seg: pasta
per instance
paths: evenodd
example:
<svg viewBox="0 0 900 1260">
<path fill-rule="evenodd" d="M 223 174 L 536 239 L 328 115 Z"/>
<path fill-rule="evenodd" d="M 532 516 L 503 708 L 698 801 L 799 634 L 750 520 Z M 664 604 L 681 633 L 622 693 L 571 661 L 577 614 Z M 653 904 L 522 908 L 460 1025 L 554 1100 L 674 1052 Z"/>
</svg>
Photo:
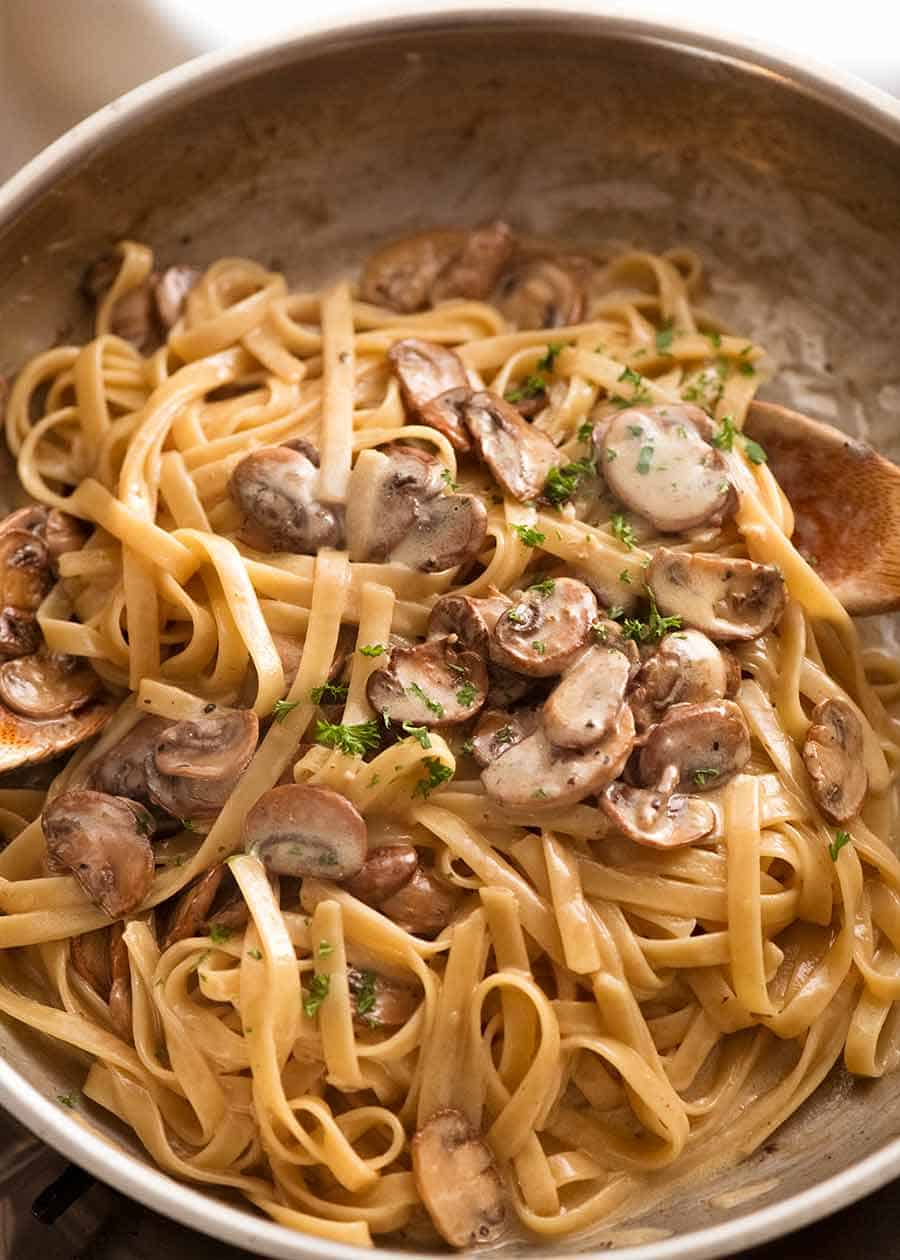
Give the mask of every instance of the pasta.
<svg viewBox="0 0 900 1260">
<path fill-rule="evenodd" d="M 56 739 L 67 757 L 45 787 L 0 786 L 0 1011 L 92 1057 L 82 1094 L 132 1130 L 161 1169 L 195 1184 L 232 1189 L 282 1225 L 359 1246 L 387 1236 L 420 1238 L 427 1222 L 459 1247 L 517 1229 L 544 1239 L 598 1229 L 665 1196 L 681 1178 L 755 1150 L 839 1063 L 862 1078 L 894 1070 L 900 1055 L 900 863 L 893 849 L 899 730 L 887 708 L 900 684 L 896 664 L 860 647 L 852 621 L 792 542 L 793 512 L 743 421 L 767 367 L 763 348 L 723 329 L 701 308 L 702 263 L 684 248 L 656 255 L 618 244 L 576 256 L 549 242 L 510 239 L 498 234 L 509 283 L 473 296 L 486 244 L 450 231 L 412 240 L 413 274 L 393 246 L 371 263 L 362 285 L 294 293 L 282 275 L 237 257 L 160 281 L 147 247 L 122 243 L 98 292 L 94 338 L 43 352 L 20 370 L 6 405 L 6 435 L 24 490 L 45 514 L 0 526 L 0 548 L 32 529 L 54 566 L 34 603 L 38 654 L 4 648 L 0 693 L 21 742 Z M 752 583 L 726 612 L 697 614 L 708 574 Z M 472 1202 L 443 1202 L 448 1156 L 472 1161 Z M 72 698 L 68 716 L 34 709 L 40 690 Z M 155 346 L 144 338 L 154 291 L 164 329 Z M 442 379 L 433 397 L 414 397 L 421 371 Z M 50 531 L 63 522 L 78 540 L 53 549 Z"/>
</svg>

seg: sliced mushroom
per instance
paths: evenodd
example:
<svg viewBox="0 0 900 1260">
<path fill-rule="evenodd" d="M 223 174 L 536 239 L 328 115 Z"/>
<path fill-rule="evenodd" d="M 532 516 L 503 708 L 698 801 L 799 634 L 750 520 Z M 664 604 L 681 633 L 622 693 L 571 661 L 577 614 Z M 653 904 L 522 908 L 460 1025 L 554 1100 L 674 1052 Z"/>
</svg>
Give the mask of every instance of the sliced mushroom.
<svg viewBox="0 0 900 1260">
<path fill-rule="evenodd" d="M 41 762 L 60 756 L 97 734 L 111 717 L 117 703 L 109 697 L 102 696 L 74 712 L 55 719 L 30 719 L 0 708 L 0 774 L 28 764 Z"/>
<path fill-rule="evenodd" d="M 0 534 L 0 604 L 29 612 L 36 610 L 52 584 L 51 557 L 46 543 L 34 534 L 21 530 L 10 530 Z"/>
<path fill-rule="evenodd" d="M 178 722 L 163 731 L 145 762 L 147 788 L 151 801 L 175 817 L 189 820 L 213 817 L 220 811 L 255 753 L 258 736 L 258 718 L 249 710 L 225 710 L 201 717 Z"/>
<path fill-rule="evenodd" d="M 472 753 L 479 766 L 485 767 L 502 755 L 513 745 L 522 741 L 537 729 L 540 711 L 536 708 L 523 708 L 511 713 L 507 710 L 495 709 L 483 711 L 472 738 Z"/>
<path fill-rule="evenodd" d="M 151 803 L 147 785 L 146 763 L 160 736 L 173 723 L 154 715 L 147 715 L 142 718 L 120 739 L 118 743 L 90 766 L 85 786 L 110 795 L 125 797 L 147 805 Z"/>
<path fill-rule="evenodd" d="M 182 316 L 188 295 L 201 278 L 203 272 L 189 265 L 179 264 L 167 268 L 159 277 L 154 279 L 152 287 L 157 316 L 162 329 L 166 332 L 170 331 Z"/>
<path fill-rule="evenodd" d="M 428 304 L 432 286 L 446 264 L 462 250 L 466 233 L 460 230 L 440 230 L 421 233 L 389 244 L 381 248 L 369 259 L 360 282 L 360 293 L 363 300 L 387 307 L 402 313 L 411 313 L 422 309 Z"/>
<path fill-rule="evenodd" d="M 477 556 L 483 545 L 487 527 L 487 512 L 481 500 L 470 494 L 449 494 L 434 499 L 419 508 L 412 526 L 401 540 L 392 548 L 389 558 L 391 562 L 405 565 L 426 573 L 442 572 L 465 564 Z"/>
<path fill-rule="evenodd" d="M 631 673 L 631 666 L 625 654 L 613 648 L 591 647 L 584 652 L 566 672 L 543 706 L 542 720 L 545 733 L 552 744 L 563 748 L 586 749 L 604 738 L 614 726 L 623 702 Z"/>
<path fill-rule="evenodd" d="M 70 945 L 70 960 L 75 971 L 109 1007 L 110 1015 L 115 1030 L 124 1040 L 132 1039 L 132 1013 L 129 958 L 121 921 L 107 927 L 72 938 Z"/>
<path fill-rule="evenodd" d="M 561 456 L 548 436 L 524 420 L 515 407 L 491 391 L 479 391 L 469 396 L 463 407 L 463 419 L 479 453 L 498 483 L 512 498 L 525 502 L 535 499 L 543 490 L 550 470 L 561 463 Z"/>
<path fill-rule="evenodd" d="M 34 613 L 11 607 L 5 607 L 0 612 L 0 657 L 11 659 L 32 654 L 38 650 L 42 641 L 41 631 Z"/>
<path fill-rule="evenodd" d="M 354 1022 L 364 1027 L 399 1027 L 406 1023 L 420 1005 L 422 993 L 409 986 L 397 983 L 375 972 L 348 967 L 347 978 L 351 999 L 354 1006 Z"/>
<path fill-rule="evenodd" d="M 441 638 L 454 634 L 460 646 L 486 657 L 488 652 L 490 637 L 500 616 L 511 606 L 511 599 L 498 592 L 492 595 L 480 598 L 450 593 L 438 599 L 431 610 L 427 627 L 428 639 Z"/>
<path fill-rule="evenodd" d="M 56 718 L 82 707 L 97 694 L 101 686 L 99 677 L 82 658 L 61 654 L 39 652 L 33 655 L 7 661 L 0 666 L 0 700 L 6 707 L 23 716 L 31 718 Z"/>
<path fill-rule="evenodd" d="M 56 871 L 70 871 L 90 899 L 111 917 L 117 918 L 135 909 L 148 896 L 154 877 L 153 851 L 149 839 L 156 828 L 152 816 L 137 802 L 84 789 L 61 793 L 45 807 L 41 820 L 50 868 Z"/>
<path fill-rule="evenodd" d="M 437 396 L 468 386 L 468 377 L 462 361 L 454 351 L 440 344 L 417 338 L 407 338 L 395 343 L 387 353 L 399 380 L 405 405 L 414 419 L 421 420 L 424 406 Z"/>
<path fill-rule="evenodd" d="M 29 504 L 10 513 L 0 521 L 0 536 L 15 531 L 33 533 L 43 540 L 49 516 L 49 511 L 45 506 L 38 504 Z"/>
<path fill-rule="evenodd" d="M 689 553 L 658 547 L 647 572 L 647 581 L 662 614 L 679 616 L 685 625 L 698 629 L 715 641 L 748 641 L 766 632 L 777 623 L 785 607 L 786 591 L 784 580 L 776 566 L 757 563 L 750 560 L 700 553 Z"/>
<path fill-rule="evenodd" d="M 632 680 L 642 664 L 640 650 L 636 642 L 632 639 L 624 637 L 622 624 L 602 616 L 591 625 L 592 636 L 599 645 L 616 650 L 624 654 L 629 663 Z"/>
<path fill-rule="evenodd" d="M 489 688 L 485 703 L 490 708 L 505 710 L 531 696 L 541 685 L 541 681 L 507 669 L 490 660 L 488 667 Z"/>
<path fill-rule="evenodd" d="M 359 872 L 343 881 L 343 886 L 351 895 L 368 904 L 377 907 L 402 889 L 414 876 L 418 868 L 418 855 L 413 845 L 401 844 L 383 845 L 369 850 L 364 863 Z"/>
<path fill-rule="evenodd" d="M 688 405 L 664 405 L 627 408 L 593 431 L 599 466 L 612 493 L 623 503 L 646 518 L 661 532 L 676 533 L 704 523 L 719 524 L 735 512 L 738 496 L 727 475 L 727 465 L 720 451 L 705 440 L 715 432 L 711 420 L 700 408 Z"/>
<path fill-rule="evenodd" d="M 588 641 L 591 626 L 598 614 L 596 598 L 585 584 L 575 579 L 562 577 L 555 580 L 552 591 L 548 593 L 537 587 L 529 589 L 498 619 L 491 640 L 491 656 L 494 661 L 504 667 L 536 677 L 545 677 L 561 673 L 571 665 Z"/>
<path fill-rule="evenodd" d="M 457 648 L 451 637 L 433 640 L 408 648 L 394 648 L 381 667 L 370 673 L 367 684 L 367 696 L 373 708 L 393 723 L 407 722 L 434 727 L 449 725 L 475 716 L 484 704 L 488 684 L 485 664 L 475 653 Z"/>
<path fill-rule="evenodd" d="M 427 402 L 420 410 L 420 420 L 443 434 L 455 449 L 462 454 L 468 454 L 473 450 L 472 442 L 464 423 L 464 411 L 469 399 L 474 391 L 466 386 L 452 389 L 438 395 Z"/>
<path fill-rule="evenodd" d="M 36 535 L 47 547 L 51 559 L 54 563 L 62 554 L 81 549 L 87 537 L 87 526 L 76 518 L 56 508 L 48 509 L 41 505 L 31 505 L 15 511 L 0 522 L 0 536 L 15 531 L 22 531 Z"/>
<path fill-rule="evenodd" d="M 348 493 L 346 523 L 347 545 L 351 561 L 382 563 L 388 560 L 393 549 L 401 543 L 415 524 L 421 508 L 439 495 L 443 487 L 440 462 L 418 449 L 394 444 L 383 451 L 370 449 L 360 452 L 351 474 Z"/>
<path fill-rule="evenodd" d="M 664 782 L 673 768 L 677 775 L 670 773 L 674 783 L 682 790 L 695 792 L 717 788 L 744 769 L 751 757 L 750 732 L 740 709 L 733 701 L 721 700 L 695 704 L 682 704 L 668 710 L 649 734 L 640 755 L 639 772 L 643 785 L 653 787 Z"/>
<path fill-rule="evenodd" d="M 225 927 L 239 932 L 248 922 L 248 908 L 225 864 L 220 863 L 208 870 L 190 885 L 179 897 L 161 945 L 163 951 L 180 940 L 208 933 L 212 926 Z"/>
<path fill-rule="evenodd" d="M 254 451 L 239 462 L 231 474 L 228 488 L 232 498 L 243 514 L 245 522 L 268 538 L 271 549 L 314 555 L 321 548 L 338 546 L 343 533 L 340 512 L 321 503 L 316 498 L 318 471 L 308 456 L 287 446 L 273 446 Z M 258 543 L 258 533 L 254 532 L 249 544 Z"/>
<path fill-rule="evenodd" d="M 70 961 L 74 970 L 103 1000 L 107 1002 L 112 981 L 111 968 L 109 928 L 103 928 L 73 937 L 70 942 Z"/>
<path fill-rule="evenodd" d="M 499 283 L 494 299 L 497 306 L 509 322 L 521 329 L 555 328 L 577 323 L 583 318 L 585 302 L 583 284 L 587 271 L 586 260 L 562 257 L 556 258 L 543 258 L 524 260 L 504 274 Z"/>
<path fill-rule="evenodd" d="M 691 844 L 709 834 L 715 826 L 716 816 L 710 804 L 694 796 L 671 794 L 663 790 L 635 788 L 617 781 L 608 785 L 599 796 L 600 807 L 618 830 L 637 843 L 654 848 L 673 848 Z"/>
<path fill-rule="evenodd" d="M 496 221 L 466 233 L 461 250 L 446 263 L 432 284 L 429 295 L 432 304 L 449 299 L 460 298 L 480 300 L 488 297 L 512 251 L 514 238 L 509 227 L 501 221 Z"/>
<path fill-rule="evenodd" d="M 123 1040 L 130 1043 L 133 1039 L 133 1017 L 129 952 L 124 937 L 124 925 L 118 921 L 109 928 L 110 938 L 111 982 L 108 1001 L 110 1016 L 114 1029 Z"/>
<path fill-rule="evenodd" d="M 489 1147 L 460 1111 L 448 1109 L 435 1113 L 415 1135 L 411 1144 L 413 1174 L 418 1192 L 438 1232 L 452 1246 L 460 1249 L 495 1241 L 503 1228 L 506 1212 L 502 1183 Z"/>
<path fill-rule="evenodd" d="M 481 777 L 488 795 L 501 807 L 532 812 L 573 804 L 600 790 L 621 774 L 634 743 L 634 724 L 629 707 L 623 704 L 612 729 L 603 740 L 584 750 L 554 748 L 541 725 L 529 738 L 512 746 L 484 770 Z"/>
<path fill-rule="evenodd" d="M 425 939 L 434 939 L 451 921 L 456 911 L 458 899 L 455 890 L 445 882 L 419 866 L 411 879 L 398 891 L 378 905 L 378 909 L 398 926 L 412 935 Z"/>
<path fill-rule="evenodd" d="M 826 817 L 834 823 L 845 822 L 858 813 L 868 787 L 868 777 L 864 759 L 864 737 L 862 725 L 857 714 L 848 702 L 840 698 L 829 698 L 818 703 L 812 712 L 812 722 L 805 737 L 802 753 L 816 803 Z"/>
<path fill-rule="evenodd" d="M 299 877 L 311 877 L 340 881 L 357 874 L 365 862 L 367 846 L 367 829 L 364 819 L 350 802 L 331 789 L 296 783 L 275 787 L 264 793 L 245 816 L 242 837 L 244 850 L 258 857 L 271 874 Z"/>
<path fill-rule="evenodd" d="M 153 277 L 149 277 L 143 283 L 131 289 L 116 300 L 110 315 L 110 332 L 130 343 L 138 350 L 143 350 L 153 339 L 155 331 L 152 292 Z M 114 283 L 121 267 L 121 260 L 117 254 L 106 254 L 97 259 L 88 270 L 82 283 L 82 288 L 86 296 L 98 306 Z"/>
<path fill-rule="evenodd" d="M 658 721 L 664 711 L 676 704 L 722 699 L 727 695 L 729 684 L 729 668 L 721 651 L 703 634 L 695 630 L 684 630 L 665 635 L 641 667 L 629 698 L 638 731 L 644 731 Z"/>
</svg>

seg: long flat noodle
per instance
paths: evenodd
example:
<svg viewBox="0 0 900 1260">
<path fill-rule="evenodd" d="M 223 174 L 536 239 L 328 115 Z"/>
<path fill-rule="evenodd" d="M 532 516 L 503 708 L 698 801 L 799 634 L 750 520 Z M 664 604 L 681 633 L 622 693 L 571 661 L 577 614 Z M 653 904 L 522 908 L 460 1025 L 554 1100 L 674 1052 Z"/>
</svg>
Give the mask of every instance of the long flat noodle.
<svg viewBox="0 0 900 1260">
<path fill-rule="evenodd" d="M 342 280 L 323 295 L 321 310 L 323 349 L 323 410 L 324 422 L 322 426 L 318 496 L 324 503 L 345 504 L 351 467 L 354 394 L 354 342 L 353 315 L 349 285 Z"/>
<path fill-rule="evenodd" d="M 731 969 L 735 992 L 748 1010 L 761 1015 L 773 1014 L 773 1006 L 766 989 L 763 947 L 759 849 L 760 839 L 758 798 L 754 780 L 749 776 L 738 776 L 726 791 L 726 827 L 728 862 L 728 923 Z"/>
</svg>

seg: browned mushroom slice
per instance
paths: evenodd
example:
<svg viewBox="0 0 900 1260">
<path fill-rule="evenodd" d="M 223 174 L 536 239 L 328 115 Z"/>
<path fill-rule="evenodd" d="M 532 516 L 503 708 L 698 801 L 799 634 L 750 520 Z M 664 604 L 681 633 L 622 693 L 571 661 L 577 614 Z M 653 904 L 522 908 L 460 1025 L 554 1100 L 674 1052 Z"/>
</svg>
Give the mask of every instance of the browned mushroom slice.
<svg viewBox="0 0 900 1260">
<path fill-rule="evenodd" d="M 21 530 L 10 530 L 0 535 L 0 583 L 2 587 L 2 605 L 32 612 L 37 609 L 52 584 L 51 558 L 46 544 L 34 534 Z"/>
<path fill-rule="evenodd" d="M 604 738 L 615 724 L 624 699 L 631 671 L 630 663 L 625 654 L 612 648 L 592 647 L 587 650 L 567 671 L 544 705 L 542 719 L 545 733 L 552 744 L 565 748 L 587 748 Z"/>
<path fill-rule="evenodd" d="M 388 558 L 391 562 L 406 565 L 421 572 L 436 573 L 459 567 L 474 559 L 483 546 L 487 527 L 487 512 L 481 500 L 470 494 L 448 494 L 420 506 L 413 524 L 406 534 L 392 549 Z"/>
<path fill-rule="evenodd" d="M 153 277 L 149 277 L 143 283 L 125 293 L 116 300 L 110 315 L 110 330 L 112 334 L 130 342 L 137 350 L 143 350 L 153 339 L 155 331 L 152 295 Z M 117 254 L 106 254 L 97 259 L 88 270 L 82 282 L 82 289 L 86 297 L 98 306 L 114 283 L 121 266 L 121 260 Z"/>
<path fill-rule="evenodd" d="M 350 558 L 355 562 L 369 561 L 377 563 L 385 562 L 414 526 L 423 506 L 440 495 L 444 487 L 440 462 L 421 450 L 393 443 L 382 451 L 371 449 L 360 452 L 351 474 L 347 501 L 346 536 Z"/>
<path fill-rule="evenodd" d="M 586 260 L 572 259 L 563 256 L 557 259 L 543 258 L 522 261 L 502 277 L 497 287 L 494 301 L 508 321 L 521 329 L 555 328 L 579 322 L 584 312 L 584 298 L 583 281 L 587 274 Z"/>
<path fill-rule="evenodd" d="M 573 804 L 599 791 L 621 774 L 634 743 L 634 724 L 629 707 L 623 704 L 613 728 L 604 739 L 587 749 L 579 750 L 555 748 L 541 727 L 520 743 L 513 745 L 482 772 L 482 781 L 489 796 L 501 807 L 532 812 Z"/>
<path fill-rule="evenodd" d="M 488 391 L 480 391 L 470 396 L 463 406 L 463 418 L 480 456 L 488 466 L 497 482 L 512 498 L 525 502 L 535 499 L 543 490 L 550 470 L 561 463 L 560 454 L 548 436 L 525 421 L 515 408 L 498 395 Z"/>
<path fill-rule="evenodd" d="M 111 968 L 109 928 L 102 928 L 72 938 L 70 942 L 70 961 L 74 970 L 103 1000 L 107 1001 L 112 981 Z"/>
<path fill-rule="evenodd" d="M 61 555 L 79 550 L 83 547 L 88 535 L 88 528 L 85 523 L 67 513 L 54 508 L 49 511 L 43 536 L 52 560 L 56 562 Z"/>
<path fill-rule="evenodd" d="M 116 706 L 112 699 L 104 696 L 93 701 L 76 711 L 55 719 L 30 719 L 0 708 L 0 773 L 5 773 L 18 767 L 51 759 L 69 751 L 97 734 L 109 720 Z"/>
<path fill-rule="evenodd" d="M 428 304 L 432 285 L 448 262 L 462 250 L 466 234 L 461 230 L 438 230 L 418 234 L 389 244 L 381 248 L 369 259 L 360 282 L 360 293 L 363 300 L 387 307 L 402 313 L 411 313 L 422 309 Z"/>
<path fill-rule="evenodd" d="M 406 1023 L 421 1003 L 421 991 L 406 985 L 399 984 L 375 972 L 348 966 L 347 981 L 354 1013 L 354 1022 L 363 1027 L 399 1027 Z"/>
<path fill-rule="evenodd" d="M 402 889 L 414 876 L 418 868 L 418 855 L 413 845 L 401 844 L 379 846 L 370 850 L 359 872 L 343 881 L 343 886 L 351 895 L 368 904 L 377 907 Z"/>
<path fill-rule="evenodd" d="M 151 801 L 175 817 L 188 820 L 213 817 L 221 810 L 253 756 L 258 736 L 258 720 L 251 710 L 231 710 L 179 722 L 167 728 L 158 738 L 153 750 L 144 760 L 147 788 Z"/>
<path fill-rule="evenodd" d="M 179 264 L 167 268 L 154 282 L 152 286 L 157 316 L 162 329 L 167 332 L 173 328 L 183 313 L 187 297 L 202 276 L 202 272 L 189 265 Z"/>
<path fill-rule="evenodd" d="M 157 716 L 147 715 L 139 720 L 120 740 L 117 744 L 91 765 L 85 786 L 110 795 L 126 797 L 146 804 L 150 803 L 147 782 L 146 764 L 148 755 L 152 753 L 159 737 L 172 723 Z"/>
<path fill-rule="evenodd" d="M 133 1018 L 130 964 L 128 949 L 124 937 L 124 925 L 118 921 L 109 928 L 110 945 L 111 982 L 108 1001 L 110 1016 L 114 1029 L 123 1040 L 129 1042 L 133 1040 L 132 1022 Z"/>
<path fill-rule="evenodd" d="M 624 636 L 622 624 L 602 616 L 591 625 L 592 636 L 599 645 L 617 650 L 625 655 L 629 663 L 632 680 L 642 664 L 640 650 L 634 640 Z"/>
<path fill-rule="evenodd" d="M 857 714 L 848 702 L 839 698 L 829 698 L 818 703 L 812 712 L 812 721 L 805 738 L 802 753 L 816 804 L 830 821 L 837 823 L 847 821 L 858 813 L 868 787 L 868 776 L 864 760 L 864 738 L 862 724 Z"/>
<path fill-rule="evenodd" d="M 406 407 L 414 418 L 421 419 L 424 406 L 437 396 L 469 385 L 466 370 L 459 356 L 452 350 L 440 344 L 417 338 L 408 338 L 395 343 L 387 353 L 397 375 Z"/>
<path fill-rule="evenodd" d="M 441 432 L 459 453 L 468 454 L 473 450 L 472 443 L 464 423 L 464 413 L 466 404 L 474 391 L 467 386 L 452 389 L 433 398 L 422 407 L 420 413 L 420 421 Z"/>
<path fill-rule="evenodd" d="M 694 703 L 725 698 L 729 684 L 729 670 L 722 652 L 703 634 L 695 630 L 685 630 L 665 635 L 641 667 L 629 698 L 638 731 L 643 731 L 658 721 L 664 711 L 677 703 Z"/>
<path fill-rule="evenodd" d="M 165 949 L 180 940 L 207 933 L 212 926 L 237 931 L 245 926 L 248 920 L 247 906 L 225 864 L 220 864 L 209 869 L 189 886 L 179 897 L 160 948 Z"/>
<path fill-rule="evenodd" d="M 319 502 L 316 496 L 318 472 L 312 461 L 303 453 L 286 446 L 273 446 L 254 451 L 239 462 L 233 471 L 229 483 L 229 492 L 250 526 L 264 534 L 273 549 L 314 555 L 320 548 L 338 546 L 342 535 L 342 523 L 338 511 Z M 258 543 L 258 533 L 254 532 L 250 544 Z"/>
<path fill-rule="evenodd" d="M 505 710 L 523 701 L 542 685 L 539 679 L 530 678 L 489 661 L 488 668 L 489 688 L 485 703 L 491 708 Z"/>
<path fill-rule="evenodd" d="M 382 902 L 377 909 L 398 926 L 412 935 L 426 939 L 433 939 L 452 921 L 458 902 L 456 891 L 448 884 L 420 866 L 409 881 L 397 892 Z"/>
<path fill-rule="evenodd" d="M 264 793 L 245 816 L 242 833 L 243 849 L 260 859 L 270 874 L 342 880 L 359 873 L 365 860 L 367 847 L 367 828 L 364 819 L 350 802 L 331 789 L 296 783 L 275 787 Z"/>
<path fill-rule="evenodd" d="M 446 263 L 432 284 L 429 294 L 431 304 L 449 299 L 460 298 L 480 300 L 488 297 L 512 251 L 513 237 L 510 228 L 500 220 L 472 230 L 465 235 L 461 250 Z"/>
<path fill-rule="evenodd" d="M 668 710 L 649 734 L 640 755 L 639 770 L 641 781 L 646 786 L 655 787 L 670 777 L 681 790 L 697 792 L 717 788 L 744 769 L 750 759 L 751 751 L 749 731 L 740 708 L 732 701 L 722 700 L 695 704 L 682 704 Z"/>
<path fill-rule="evenodd" d="M 393 723 L 407 722 L 436 727 L 463 721 L 476 715 L 483 705 L 487 691 L 487 671 L 484 663 L 475 653 L 458 649 L 451 638 L 431 640 L 413 647 L 393 649 L 383 666 L 370 674 L 367 684 L 367 696 L 374 709 Z"/>
<path fill-rule="evenodd" d="M 13 531 L 19 531 L 35 534 L 44 541 L 46 528 L 49 516 L 49 511 L 45 506 L 37 504 L 31 504 L 15 510 L 0 520 L 0 536 Z"/>
<path fill-rule="evenodd" d="M 663 615 L 678 615 L 686 625 L 702 631 L 715 641 L 748 641 L 770 630 L 780 618 L 786 604 L 786 589 L 783 577 L 776 566 L 757 563 L 750 560 L 700 553 L 689 553 L 658 547 L 647 572 L 647 582 Z"/>
<path fill-rule="evenodd" d="M 117 918 L 135 909 L 149 893 L 154 875 L 153 853 L 149 838 L 156 828 L 152 817 L 138 802 L 83 789 L 61 793 L 45 807 L 41 819 L 50 869 L 70 872 L 95 904 L 111 917 Z"/>
<path fill-rule="evenodd" d="M 600 794 L 599 801 L 601 808 L 617 829 L 636 843 L 655 848 L 673 848 L 691 844 L 709 834 L 715 826 L 716 816 L 710 804 L 696 797 L 677 794 L 670 794 L 662 790 L 634 788 L 617 781 L 612 783 Z"/>
<path fill-rule="evenodd" d="M 561 673 L 572 664 L 587 642 L 591 625 L 598 615 L 596 599 L 587 586 L 578 580 L 564 577 L 555 580 L 550 593 L 536 587 L 530 589 L 497 620 L 491 642 L 491 657 L 501 666 L 536 677 L 545 677 Z"/>
<path fill-rule="evenodd" d="M 38 650 L 42 641 L 41 631 L 34 613 L 11 607 L 5 607 L 0 612 L 0 657 L 11 659 L 32 654 Z"/>
<path fill-rule="evenodd" d="M 100 688 L 100 678 L 81 658 L 61 654 L 41 652 L 0 664 L 0 701 L 13 711 L 29 718 L 56 718 L 81 707 L 96 695 Z"/>
<path fill-rule="evenodd" d="M 495 709 L 483 711 L 472 738 L 472 750 L 474 758 L 480 766 L 485 767 L 502 755 L 513 745 L 522 741 L 536 730 L 540 711 L 536 708 L 524 708 L 511 713 L 505 710 Z"/>
<path fill-rule="evenodd" d="M 448 594 L 438 599 L 431 610 L 427 628 L 428 638 L 442 638 L 454 634 L 460 646 L 476 652 L 483 657 L 487 655 L 490 637 L 500 616 L 511 606 L 511 599 L 498 592 L 482 599 L 458 594 Z"/>
<path fill-rule="evenodd" d="M 720 523 L 734 513 L 738 496 L 727 476 L 727 466 L 721 453 L 704 439 L 714 432 L 710 418 L 697 407 L 686 405 L 662 405 L 627 408 L 611 418 L 608 424 L 593 431 L 599 466 L 612 493 L 623 503 L 646 518 L 660 531 L 674 533 L 705 523 Z"/>
<path fill-rule="evenodd" d="M 411 1144 L 413 1174 L 418 1192 L 438 1232 L 452 1246 L 460 1249 L 495 1241 L 503 1228 L 506 1212 L 502 1183 L 489 1148 L 483 1139 L 460 1111 L 447 1109 L 435 1113 L 415 1135 Z"/>
</svg>

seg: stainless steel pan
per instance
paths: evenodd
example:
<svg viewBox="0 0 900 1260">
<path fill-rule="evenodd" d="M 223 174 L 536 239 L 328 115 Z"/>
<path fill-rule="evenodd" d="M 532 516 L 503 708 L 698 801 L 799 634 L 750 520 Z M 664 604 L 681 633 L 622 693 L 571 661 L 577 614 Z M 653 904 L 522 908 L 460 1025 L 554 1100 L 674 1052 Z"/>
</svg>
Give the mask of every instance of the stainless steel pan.
<svg viewBox="0 0 900 1260">
<path fill-rule="evenodd" d="M 677 241 L 699 249 L 712 272 L 709 306 L 772 348 L 781 371 L 770 395 L 870 436 L 895 457 L 900 452 L 898 330 L 900 320 L 900 111 L 889 98 L 843 76 L 696 31 L 557 6 L 553 9 L 392 17 L 375 23 L 310 24 L 294 38 L 200 61 L 164 76 L 102 111 L 51 147 L 0 193 L 0 371 L 9 371 L 37 349 L 83 331 L 85 313 L 75 294 L 85 263 L 117 237 L 149 240 L 163 259 L 205 262 L 223 254 L 245 253 L 285 267 L 295 285 L 311 284 L 357 261 L 373 241 L 430 225 L 503 215 L 519 227 L 587 242 L 615 236 L 663 248 Z M 783 1132 L 739 1166 L 697 1184 L 635 1224 L 672 1233 L 626 1250 L 629 1260 L 714 1257 L 791 1230 L 862 1195 L 900 1173 L 900 1089 L 892 1078 L 855 1085 L 837 1071 Z M 0 1026 L 0 1102 L 46 1141 L 125 1193 L 198 1229 L 270 1257 L 350 1256 L 352 1249 L 305 1238 L 162 1175 L 104 1114 L 82 1106 L 75 1115 L 54 1100 L 80 1085 L 83 1066 L 10 1024 Z"/>
</svg>

